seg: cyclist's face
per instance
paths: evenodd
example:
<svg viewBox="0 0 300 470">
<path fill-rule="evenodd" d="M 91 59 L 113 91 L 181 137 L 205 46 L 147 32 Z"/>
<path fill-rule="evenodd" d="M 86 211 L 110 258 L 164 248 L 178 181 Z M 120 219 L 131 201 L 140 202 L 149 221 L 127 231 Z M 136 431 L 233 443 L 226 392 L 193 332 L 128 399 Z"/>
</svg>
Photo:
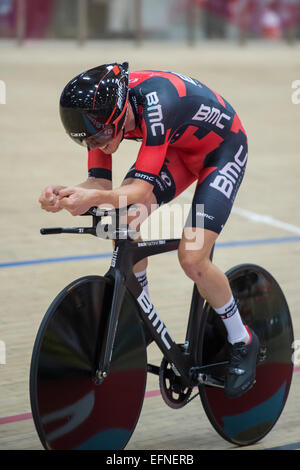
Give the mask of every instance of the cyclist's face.
<svg viewBox="0 0 300 470">
<path fill-rule="evenodd" d="M 116 138 L 108 140 L 104 143 L 99 144 L 97 138 L 89 137 L 88 141 L 88 145 L 90 149 L 94 149 L 97 148 L 101 149 L 104 153 L 109 154 L 115 153 L 118 148 L 122 139 L 122 132 L 119 132 L 118 136 Z"/>
</svg>

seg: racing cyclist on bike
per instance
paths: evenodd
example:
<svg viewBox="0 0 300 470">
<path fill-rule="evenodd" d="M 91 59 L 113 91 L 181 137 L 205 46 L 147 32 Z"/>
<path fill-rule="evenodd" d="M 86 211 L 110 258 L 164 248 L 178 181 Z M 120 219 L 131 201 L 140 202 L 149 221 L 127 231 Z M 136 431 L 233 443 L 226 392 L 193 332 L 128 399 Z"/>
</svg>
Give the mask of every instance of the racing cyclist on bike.
<svg viewBox="0 0 300 470">
<path fill-rule="evenodd" d="M 195 282 L 201 295 L 211 305 L 222 320 L 226 329 L 231 352 L 225 384 L 226 397 L 238 397 L 252 387 L 255 378 L 259 341 L 254 331 L 244 325 L 226 276 L 210 259 L 211 250 L 228 218 L 236 195 L 244 175 L 248 154 L 246 133 L 237 114 L 229 103 L 217 93 L 196 79 L 176 73 L 149 70 L 129 73 L 129 66 L 126 62 L 101 65 L 84 72 L 74 78 L 65 86 L 60 99 L 60 115 L 67 134 L 77 143 L 86 147 L 88 151 L 88 177 L 85 182 L 73 187 L 49 186 L 42 192 L 39 201 L 43 209 L 54 213 L 65 208 L 73 215 L 83 214 L 91 207 L 107 204 L 117 208 L 122 200 L 128 205 L 144 204 L 149 215 L 153 209 L 174 199 L 193 183 L 197 183 L 189 215 L 184 228 L 178 252 L 179 261 L 186 275 Z M 112 154 L 116 152 L 123 139 L 134 139 L 142 143 L 135 163 L 129 170 L 120 187 L 112 189 Z M 147 286 L 146 269 L 148 260 L 142 260 L 134 267 L 135 275 L 146 290 Z M 204 204 L 204 211 L 199 210 L 199 204 Z"/>
</svg>

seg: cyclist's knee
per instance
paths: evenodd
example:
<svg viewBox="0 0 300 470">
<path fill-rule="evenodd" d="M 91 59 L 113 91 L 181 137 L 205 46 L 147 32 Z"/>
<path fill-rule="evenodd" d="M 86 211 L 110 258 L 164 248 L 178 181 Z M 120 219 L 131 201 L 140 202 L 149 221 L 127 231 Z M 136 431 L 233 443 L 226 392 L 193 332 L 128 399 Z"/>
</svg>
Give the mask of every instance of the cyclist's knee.
<svg viewBox="0 0 300 470">
<path fill-rule="evenodd" d="M 179 246 L 178 255 L 180 264 L 186 275 L 198 284 L 204 279 L 207 271 L 211 265 L 210 254 L 218 234 L 208 230 L 204 230 L 187 228 L 184 231 L 182 239 Z"/>
<path fill-rule="evenodd" d="M 201 279 L 205 278 L 205 274 L 210 265 L 211 262 L 206 252 L 201 250 L 194 251 L 183 250 L 179 250 L 178 255 L 179 261 L 182 268 L 186 275 L 195 282 L 201 283 Z"/>
</svg>

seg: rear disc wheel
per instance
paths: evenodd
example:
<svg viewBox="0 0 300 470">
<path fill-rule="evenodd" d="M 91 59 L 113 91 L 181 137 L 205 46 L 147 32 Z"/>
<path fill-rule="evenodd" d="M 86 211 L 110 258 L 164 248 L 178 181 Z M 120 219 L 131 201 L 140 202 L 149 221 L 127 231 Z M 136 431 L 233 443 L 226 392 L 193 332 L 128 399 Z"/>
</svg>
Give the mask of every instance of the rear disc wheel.
<svg viewBox="0 0 300 470">
<path fill-rule="evenodd" d="M 232 443 L 240 445 L 250 445 L 261 439 L 270 431 L 277 421 L 285 405 L 289 392 L 293 371 L 292 353 L 293 335 L 292 323 L 288 306 L 282 290 L 274 278 L 264 269 L 256 265 L 247 264 L 234 267 L 227 273 L 234 296 L 238 303 L 240 313 L 244 323 L 254 330 L 260 341 L 261 351 L 256 371 L 256 381 L 253 387 L 245 394 L 235 399 L 229 399 L 224 395 L 224 390 L 202 385 L 199 388 L 201 400 L 206 413 L 212 425 L 222 437 Z M 200 363 L 205 364 L 224 361 L 228 360 L 226 341 L 227 336 L 223 323 L 212 308 L 208 306 L 204 314 L 204 328 L 203 349 L 200 353 Z M 226 374 L 225 368 L 220 374 Z"/>
</svg>

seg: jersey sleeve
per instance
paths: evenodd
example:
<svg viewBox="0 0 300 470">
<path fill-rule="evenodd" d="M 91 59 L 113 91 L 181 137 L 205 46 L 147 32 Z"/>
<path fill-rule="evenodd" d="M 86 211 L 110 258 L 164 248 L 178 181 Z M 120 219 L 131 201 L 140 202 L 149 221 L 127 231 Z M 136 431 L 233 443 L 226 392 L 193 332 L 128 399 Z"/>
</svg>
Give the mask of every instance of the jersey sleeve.
<svg viewBox="0 0 300 470">
<path fill-rule="evenodd" d="M 112 180 L 112 156 L 106 154 L 102 151 L 97 148 L 88 151 L 88 177 L 103 178 L 108 180 Z"/>
<path fill-rule="evenodd" d="M 137 172 L 141 174 L 141 178 L 147 181 L 155 181 L 152 177 L 158 175 L 163 165 L 167 152 L 168 146 L 170 142 L 170 136 L 172 132 L 174 113 L 174 103 L 178 96 L 172 84 L 165 78 L 156 77 L 147 81 L 147 88 L 145 85 L 143 91 L 144 97 L 143 110 L 140 123 L 143 137 L 143 141 L 136 161 L 135 168 Z"/>
<path fill-rule="evenodd" d="M 135 166 L 136 170 L 147 175 L 152 176 L 158 175 L 164 162 L 166 156 L 168 145 L 168 140 L 166 135 L 163 139 L 156 139 L 156 143 L 152 141 L 155 140 L 148 136 L 149 128 L 145 122 L 142 122 L 143 135 L 144 134 L 143 142 L 139 151 Z"/>
</svg>

